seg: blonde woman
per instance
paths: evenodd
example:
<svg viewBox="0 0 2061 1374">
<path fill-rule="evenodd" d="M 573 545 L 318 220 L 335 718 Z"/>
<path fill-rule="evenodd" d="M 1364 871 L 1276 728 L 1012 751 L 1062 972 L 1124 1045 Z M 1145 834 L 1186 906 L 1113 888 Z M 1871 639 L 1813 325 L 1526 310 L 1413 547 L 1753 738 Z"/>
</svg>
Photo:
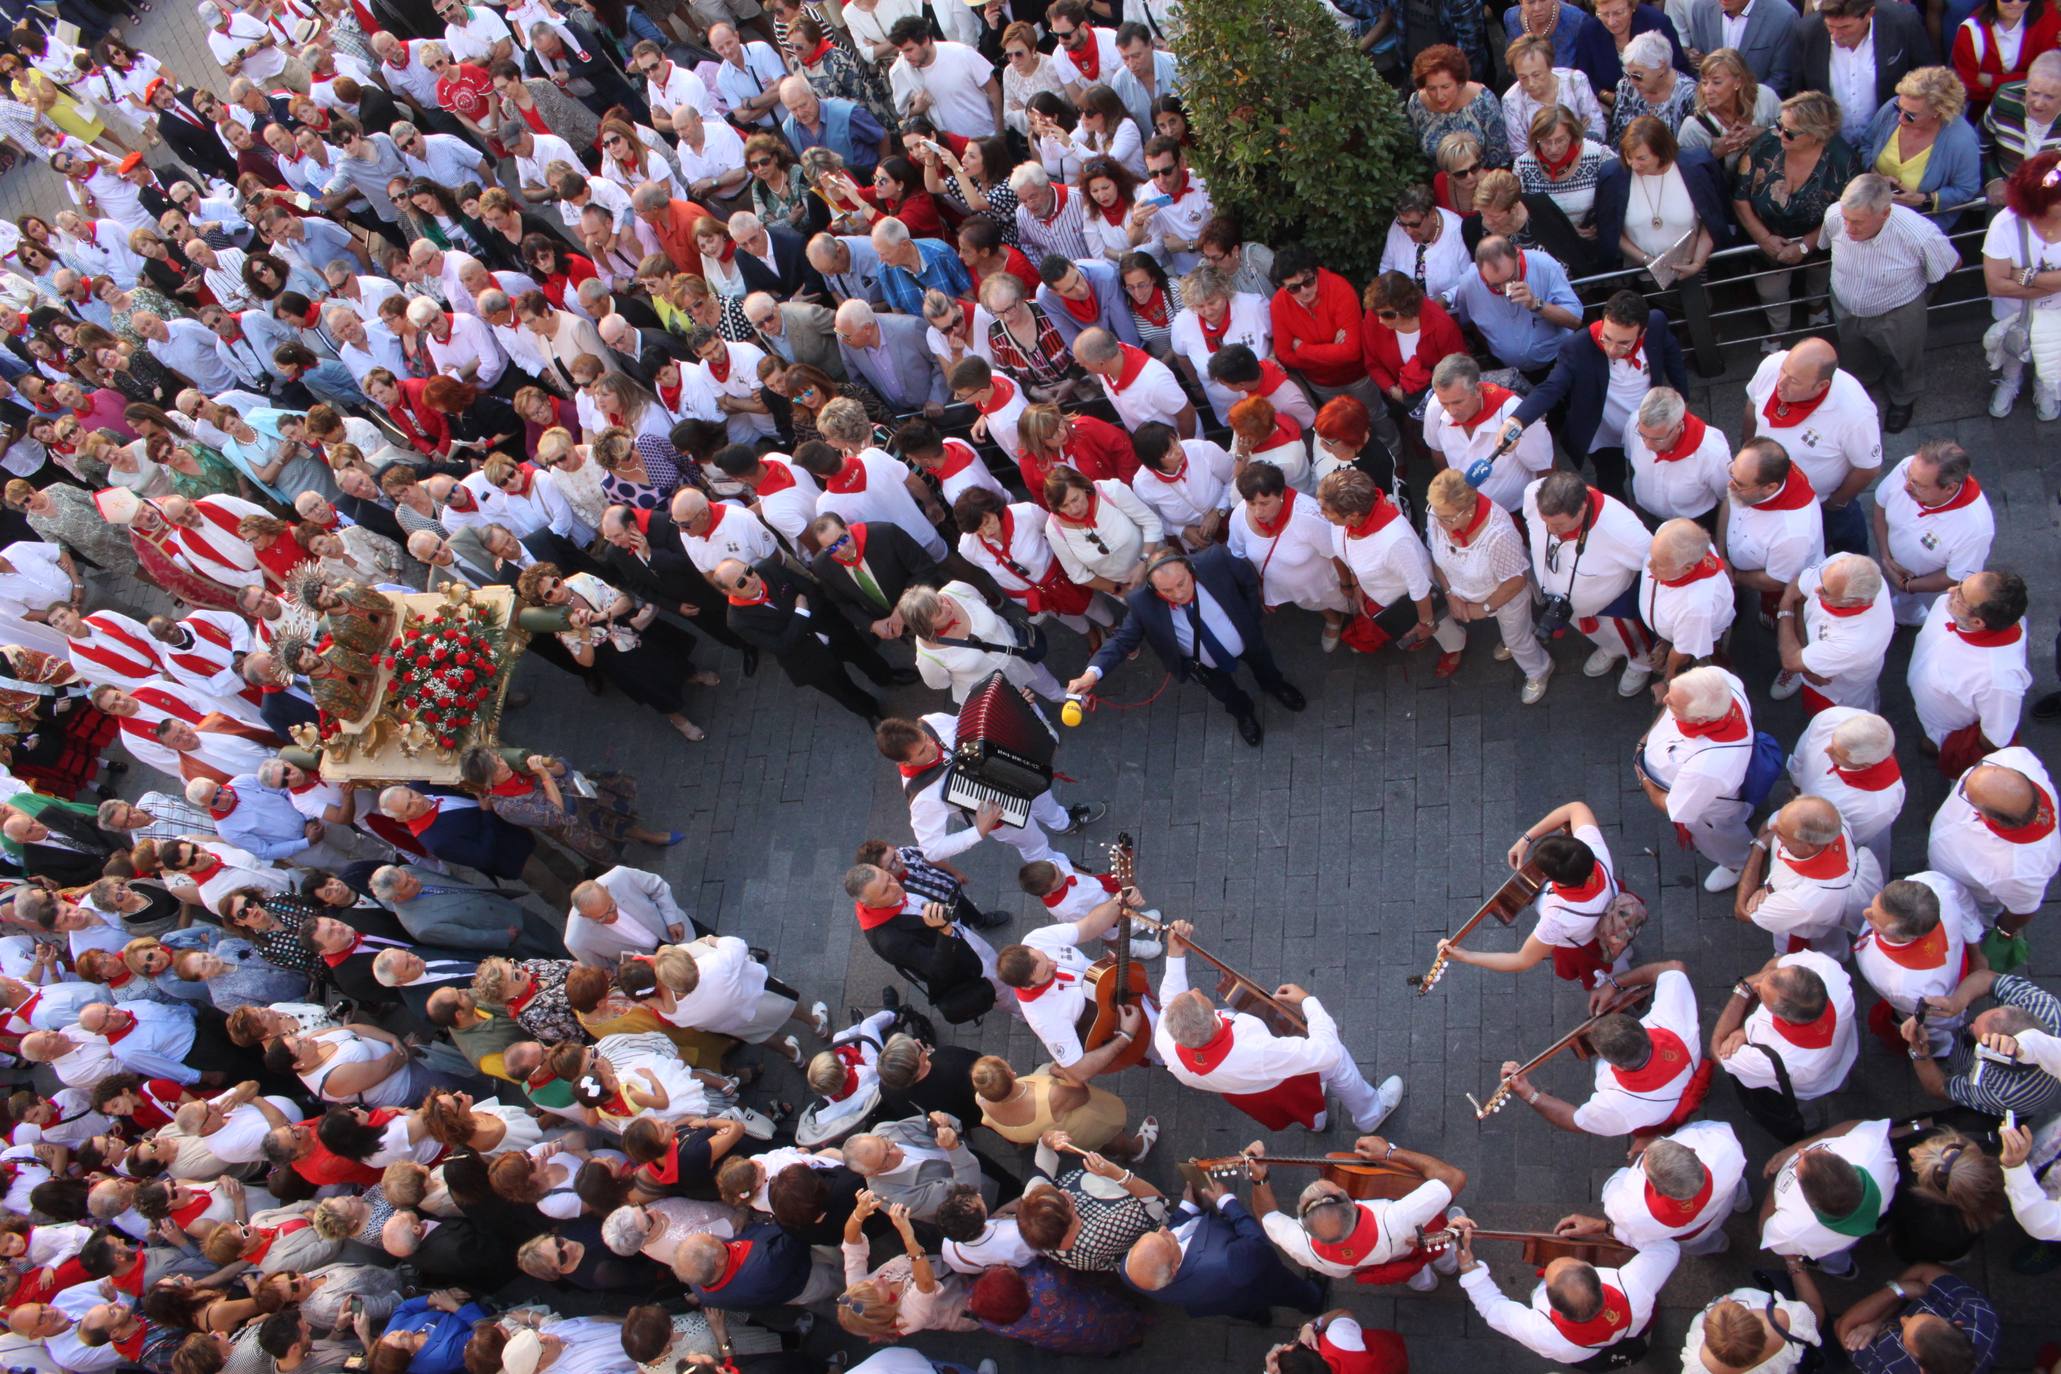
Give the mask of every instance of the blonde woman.
<svg viewBox="0 0 2061 1374">
<path fill-rule="evenodd" d="M 1982 196 L 1979 137 L 1973 125 L 1962 117 L 1967 105 L 1966 89 L 1950 69 L 1935 66 L 1911 70 L 1897 83 L 1895 98 L 1876 113 L 1861 151 L 1864 166 L 1896 182 L 1895 202 L 1925 213 L 1944 230 L 1960 217 L 1957 208 Z"/>
<path fill-rule="evenodd" d="M 1676 134 L 1681 149 L 1703 149 L 1720 162 L 1728 175 L 1736 170 L 1743 154 L 1764 132 L 1773 127 L 1781 108 L 1780 98 L 1772 87 L 1761 85 L 1736 49 L 1721 48 L 1706 55 L 1700 65 L 1697 93 L 1691 113 L 1683 120 Z"/>
<path fill-rule="evenodd" d="M 1014 1145 L 1033 1146 L 1046 1131 L 1056 1128 L 1065 1131 L 1070 1141 L 1082 1149 L 1100 1153 L 1134 1166 L 1144 1161 L 1160 1134 L 1156 1118 L 1146 1116 L 1135 1134 L 1126 1134 L 1127 1108 L 1122 1098 L 1093 1084 L 1081 1086 L 1043 1071 L 1019 1076 L 1003 1057 L 989 1055 L 976 1060 L 969 1079 L 981 1106 L 981 1123 Z"/>
<path fill-rule="evenodd" d="M 483 1156 L 532 1150 L 543 1142 L 543 1134 L 538 1120 L 523 1108 L 504 1106 L 495 1101 L 476 1105 L 471 1095 L 460 1091 L 439 1091 L 431 1094 L 424 1102 L 422 1112 L 429 1137 L 452 1152 L 467 1151 Z"/>
<path fill-rule="evenodd" d="M 570 508 L 575 518 L 589 529 L 598 529 L 609 501 L 603 485 L 604 472 L 592 459 L 587 448 L 577 443 L 570 430 L 555 426 L 545 430 L 538 440 L 535 454 L 537 465 L 546 470 L 554 486 Z"/>
<path fill-rule="evenodd" d="M 885 1209 L 905 1252 L 869 1272 L 869 1246 L 861 1228 L 874 1213 L 883 1209 L 881 1201 L 870 1189 L 861 1191 L 845 1224 L 841 1248 L 847 1288 L 836 1301 L 838 1323 L 846 1332 L 877 1344 L 891 1344 L 922 1330 L 970 1332 L 983 1329 L 965 1310 L 970 1287 L 966 1278 L 948 1270 L 941 1276 L 915 1235 L 907 1207 L 896 1203 Z"/>
<path fill-rule="evenodd" d="M 1997 1156 L 1986 1153 L 1973 1139 L 1951 1128 L 1942 1128 L 1908 1147 L 1905 1174 L 1912 1182 L 1898 1191 L 1883 1214 L 1891 1245 L 1899 1257 L 1911 1262 L 1953 1263 L 1965 1256 L 1978 1237 L 2003 1218 L 2008 1209 L 2003 1167 Z"/>
</svg>

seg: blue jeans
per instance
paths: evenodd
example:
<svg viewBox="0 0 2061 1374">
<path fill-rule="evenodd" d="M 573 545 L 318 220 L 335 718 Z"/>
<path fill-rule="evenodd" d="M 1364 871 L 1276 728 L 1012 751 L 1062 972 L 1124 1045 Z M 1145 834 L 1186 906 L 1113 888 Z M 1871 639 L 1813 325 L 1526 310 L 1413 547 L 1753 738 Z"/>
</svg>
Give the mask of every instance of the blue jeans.
<svg viewBox="0 0 2061 1374">
<path fill-rule="evenodd" d="M 1825 549 L 1828 556 L 1835 553 L 1856 553 L 1866 555 L 1870 547 L 1868 522 L 1861 501 L 1854 499 L 1841 509 L 1825 505 L 1822 511 Z"/>
</svg>

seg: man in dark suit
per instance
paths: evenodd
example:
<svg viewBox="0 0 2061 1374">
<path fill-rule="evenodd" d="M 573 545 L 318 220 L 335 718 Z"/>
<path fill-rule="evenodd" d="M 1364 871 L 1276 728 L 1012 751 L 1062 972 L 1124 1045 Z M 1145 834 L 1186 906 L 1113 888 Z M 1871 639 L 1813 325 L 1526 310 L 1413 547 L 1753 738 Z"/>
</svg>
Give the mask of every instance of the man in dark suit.
<svg viewBox="0 0 2061 1374">
<path fill-rule="evenodd" d="M 1212 545 L 1196 555 L 1166 554 L 1149 564 L 1144 582 L 1125 596 L 1131 614 L 1093 657 L 1085 672 L 1068 684 L 1069 694 L 1091 694 L 1099 681 L 1144 642 L 1149 642 L 1166 669 L 1182 681 L 1197 680 L 1233 715 L 1244 742 L 1257 748 L 1264 735 L 1251 697 L 1238 685 L 1235 675 L 1239 661 L 1246 662 L 1259 686 L 1288 710 L 1299 712 L 1306 706 L 1305 696 L 1282 675 L 1262 635 L 1258 575 L 1247 560 L 1232 556 L 1222 545 Z"/>
<path fill-rule="evenodd" d="M 909 414 L 932 404 L 943 405 L 952 400 L 943 375 L 926 341 L 929 325 L 918 316 L 877 312 L 864 301 L 846 300 L 834 315 L 840 353 L 847 377 L 872 387 L 897 414 Z"/>
<path fill-rule="evenodd" d="M 843 885 L 853 900 L 862 935 L 873 952 L 921 988 L 933 1003 L 986 980 L 984 955 L 991 947 L 953 920 L 950 909 L 908 891 L 895 877 L 876 865 L 861 863 L 848 870 Z"/>
<path fill-rule="evenodd" d="M 809 528 L 821 551 L 812 558 L 810 568 L 826 595 L 858 628 L 881 639 L 899 639 L 902 627 L 895 608 L 903 592 L 911 585 L 942 587 L 946 580 L 939 566 L 911 536 L 890 521 L 859 522 L 848 526 L 841 516 L 826 514 L 818 517 Z"/>
<path fill-rule="evenodd" d="M 0 830 L 18 851 L 21 870 L 32 877 L 47 878 L 61 887 L 86 886 L 99 879 L 114 848 L 91 814 L 82 817 L 61 804 L 44 803 L 35 815 L 13 810 Z"/>
<path fill-rule="evenodd" d="M 395 785 L 382 790 L 379 800 L 381 812 L 407 826 L 426 850 L 440 861 L 464 865 L 501 882 L 519 879 L 535 850 L 535 836 L 528 830 L 501 819 L 469 796 L 439 789 Z"/>
<path fill-rule="evenodd" d="M 480 961 L 471 955 L 440 957 L 417 950 L 387 949 L 373 956 L 372 967 L 374 979 L 388 996 L 398 998 L 408 1014 L 421 1024 L 428 1025 L 428 1004 L 433 993 L 442 988 L 469 990 Z"/>
<path fill-rule="evenodd" d="M 653 388 L 655 375 L 666 361 L 680 362 L 687 353 L 677 338 L 662 328 L 644 328 L 633 325 L 625 314 L 610 314 L 597 327 L 601 338 L 608 347 L 610 357 L 618 368 L 648 388 Z"/>
<path fill-rule="evenodd" d="M 373 892 L 392 910 L 412 939 L 475 955 L 499 954 L 520 959 L 563 957 L 562 935 L 548 920 L 504 895 L 412 866 L 387 865 L 374 872 Z"/>
<path fill-rule="evenodd" d="M 703 1308 L 738 1310 L 807 1305 L 830 1298 L 843 1287 L 841 1275 L 829 1261 L 816 1261 L 806 1240 L 769 1221 L 747 1225 L 728 1242 L 705 1232 L 694 1232 L 682 1240 L 675 1255 L 675 1274 L 689 1286 Z"/>
<path fill-rule="evenodd" d="M 1513 413 L 1502 437 L 1512 443 L 1524 427 L 1562 407 L 1565 415 L 1557 429 L 1562 446 L 1578 462 L 1584 454 L 1594 466 L 1597 487 L 1608 495 L 1627 500 L 1625 482 L 1627 471 L 1621 435 L 1600 432 L 1614 366 L 1644 368 L 1647 389 L 1664 384 L 1686 394 L 1688 382 L 1684 355 L 1670 328 L 1665 312 L 1648 307 L 1642 295 L 1622 289 L 1607 300 L 1601 321 L 1585 329 L 1575 329 L 1562 339 L 1553 369 Z M 1643 392 L 1629 399 L 1630 414 L 1636 414 Z"/>
<path fill-rule="evenodd" d="M 795 299 L 811 304 L 828 298 L 828 288 L 806 258 L 806 240 L 792 229 L 781 226 L 767 227 L 750 211 L 741 211 L 729 221 L 734 228 L 747 231 L 741 236 L 734 235 L 738 249 L 734 259 L 748 291 L 764 291 L 781 300 Z"/>
<path fill-rule="evenodd" d="M 513 1281 L 519 1274 L 513 1256 L 525 1236 L 520 1227 L 487 1225 L 472 1213 L 486 1209 L 469 1209 L 466 1216 L 441 1219 L 432 1224 L 411 1211 L 396 1212 L 385 1224 L 381 1234 L 387 1253 L 412 1266 L 425 1283 L 438 1286 L 453 1285 L 490 1290 Z M 533 1209 L 522 1209 L 536 1220 L 531 1235 L 546 1229 L 549 1222 Z"/>
<path fill-rule="evenodd" d="M 421 945 L 399 921 L 384 911 L 368 908 L 315 917 L 301 926 L 300 941 L 316 954 L 330 985 L 362 1006 L 385 1006 L 406 1001 L 400 989 L 387 986 L 378 980 L 373 966 L 380 955 L 389 950 L 403 951 L 434 964 L 475 962 L 479 956 L 476 952 Z M 420 1008 L 409 1004 L 408 1012 L 423 1028 L 429 1025 Z"/>
<path fill-rule="evenodd" d="M 1261 1226 L 1238 1198 L 1213 1179 L 1199 1199 L 1190 1188 L 1167 1229 L 1150 1232 L 1135 1242 L 1126 1257 L 1122 1273 L 1127 1286 L 1160 1302 L 1179 1306 L 1191 1317 L 1228 1316 L 1261 1323 L 1269 1322 L 1273 1306 L 1288 1306 L 1314 1315 L 1322 1309 L 1326 1286 L 1319 1279 L 1296 1276 L 1282 1261 Z"/>
<path fill-rule="evenodd" d="M 207 177 L 228 181 L 235 179 L 235 162 L 210 121 L 195 112 L 192 104 L 193 90 L 178 91 L 169 81 L 156 77 L 147 86 L 146 103 L 157 113 L 154 122 L 157 131 L 174 154 L 189 167 Z"/>
<path fill-rule="evenodd" d="M 699 634 L 739 650 L 744 656 L 747 676 L 756 670 L 759 650 L 737 635 L 727 624 L 725 600 L 688 557 L 667 511 L 644 512 L 613 504 L 604 513 L 600 532 L 608 547 L 604 561 L 615 586 L 684 618 Z"/>
<path fill-rule="evenodd" d="M 1799 16 L 1789 4 L 1758 5 L 1749 0 L 1691 0 L 1687 31 L 1680 36 L 1694 63 L 1700 63 L 1702 57 L 1720 48 L 1731 47 L 1738 51 L 1757 81 L 1785 98 L 1794 92 L 1797 67 Z M 1744 10 L 1744 30 L 1737 43 L 1726 42 L 1726 20 L 1737 20 Z"/>
<path fill-rule="evenodd" d="M 872 726 L 882 717 L 878 700 L 852 682 L 845 669 L 854 666 L 877 686 L 906 685 L 917 680 L 914 669 L 894 669 L 882 658 L 873 639 L 854 628 L 843 616 L 832 613 L 810 615 L 803 581 L 786 571 L 777 555 L 753 566 L 736 559 L 725 559 L 712 570 L 715 582 L 727 594 L 729 627 L 748 642 L 771 653 L 794 684 L 817 689 Z"/>
<path fill-rule="evenodd" d="M 1798 89 L 1820 91 L 1842 104 L 1842 126 L 1851 141 L 1894 96 L 1897 83 L 1911 70 L 1937 65 L 1936 50 L 1918 10 L 1897 0 L 1826 0 L 1817 11 L 1801 19 L 1798 32 Z M 1832 74 L 1832 53 L 1835 46 L 1854 53 L 1872 40 L 1873 100 L 1860 109 L 1844 97 Z"/>
</svg>

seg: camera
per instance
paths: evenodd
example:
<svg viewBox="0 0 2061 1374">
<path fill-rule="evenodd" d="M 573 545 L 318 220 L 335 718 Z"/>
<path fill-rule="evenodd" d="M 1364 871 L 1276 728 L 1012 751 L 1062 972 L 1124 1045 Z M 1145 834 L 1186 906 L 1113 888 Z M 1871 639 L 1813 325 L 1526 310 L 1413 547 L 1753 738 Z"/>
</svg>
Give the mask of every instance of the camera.
<svg viewBox="0 0 2061 1374">
<path fill-rule="evenodd" d="M 1533 635 L 1542 642 L 1550 642 L 1565 634 L 1573 618 L 1573 608 L 1569 596 L 1555 593 L 1544 596 L 1542 604 L 1535 618 Z"/>
</svg>

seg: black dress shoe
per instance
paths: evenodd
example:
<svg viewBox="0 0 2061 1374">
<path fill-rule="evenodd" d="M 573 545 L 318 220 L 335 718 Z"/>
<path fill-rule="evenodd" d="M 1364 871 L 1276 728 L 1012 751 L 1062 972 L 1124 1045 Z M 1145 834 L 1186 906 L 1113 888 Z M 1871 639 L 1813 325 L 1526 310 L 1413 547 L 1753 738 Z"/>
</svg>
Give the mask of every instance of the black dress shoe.
<svg viewBox="0 0 2061 1374">
<path fill-rule="evenodd" d="M 1307 707 L 1307 701 L 1303 693 L 1293 685 L 1284 681 L 1276 688 L 1270 689 L 1269 694 L 1285 708 L 1293 712 L 1301 712 Z"/>
<path fill-rule="evenodd" d="M 1241 737 L 1248 746 L 1259 747 L 1263 738 L 1263 729 L 1257 717 L 1252 715 L 1246 715 L 1236 718 L 1236 724 Z"/>
<path fill-rule="evenodd" d="M 1907 428 L 1913 417 L 1914 405 L 1892 405 L 1886 408 L 1883 427 L 1885 433 L 1896 434 Z"/>
<path fill-rule="evenodd" d="M 2061 692 L 2053 692 L 2043 696 L 2033 703 L 2030 709 L 2032 715 L 2039 719 L 2052 719 L 2061 715 Z"/>
<path fill-rule="evenodd" d="M 882 1008 L 886 1010 L 898 1010 L 903 1003 L 898 988 L 893 985 L 885 985 L 882 990 L 880 999 Z"/>
<path fill-rule="evenodd" d="M 890 684 L 896 686 L 908 686 L 917 683 L 920 679 L 919 673 L 911 666 L 892 669 L 889 675 Z"/>
<path fill-rule="evenodd" d="M 743 674 L 747 677 L 754 676 L 759 667 L 760 655 L 758 648 L 747 644 L 742 650 Z"/>
<path fill-rule="evenodd" d="M 995 929 L 1013 924 L 1015 918 L 1013 913 L 998 910 L 982 911 L 968 922 L 978 929 Z"/>
<path fill-rule="evenodd" d="M 1099 820 L 1107 814 L 1108 808 L 1106 804 L 1097 802 L 1073 805 L 1067 809 L 1069 824 L 1059 833 L 1063 835 L 1073 835 Z"/>
</svg>

